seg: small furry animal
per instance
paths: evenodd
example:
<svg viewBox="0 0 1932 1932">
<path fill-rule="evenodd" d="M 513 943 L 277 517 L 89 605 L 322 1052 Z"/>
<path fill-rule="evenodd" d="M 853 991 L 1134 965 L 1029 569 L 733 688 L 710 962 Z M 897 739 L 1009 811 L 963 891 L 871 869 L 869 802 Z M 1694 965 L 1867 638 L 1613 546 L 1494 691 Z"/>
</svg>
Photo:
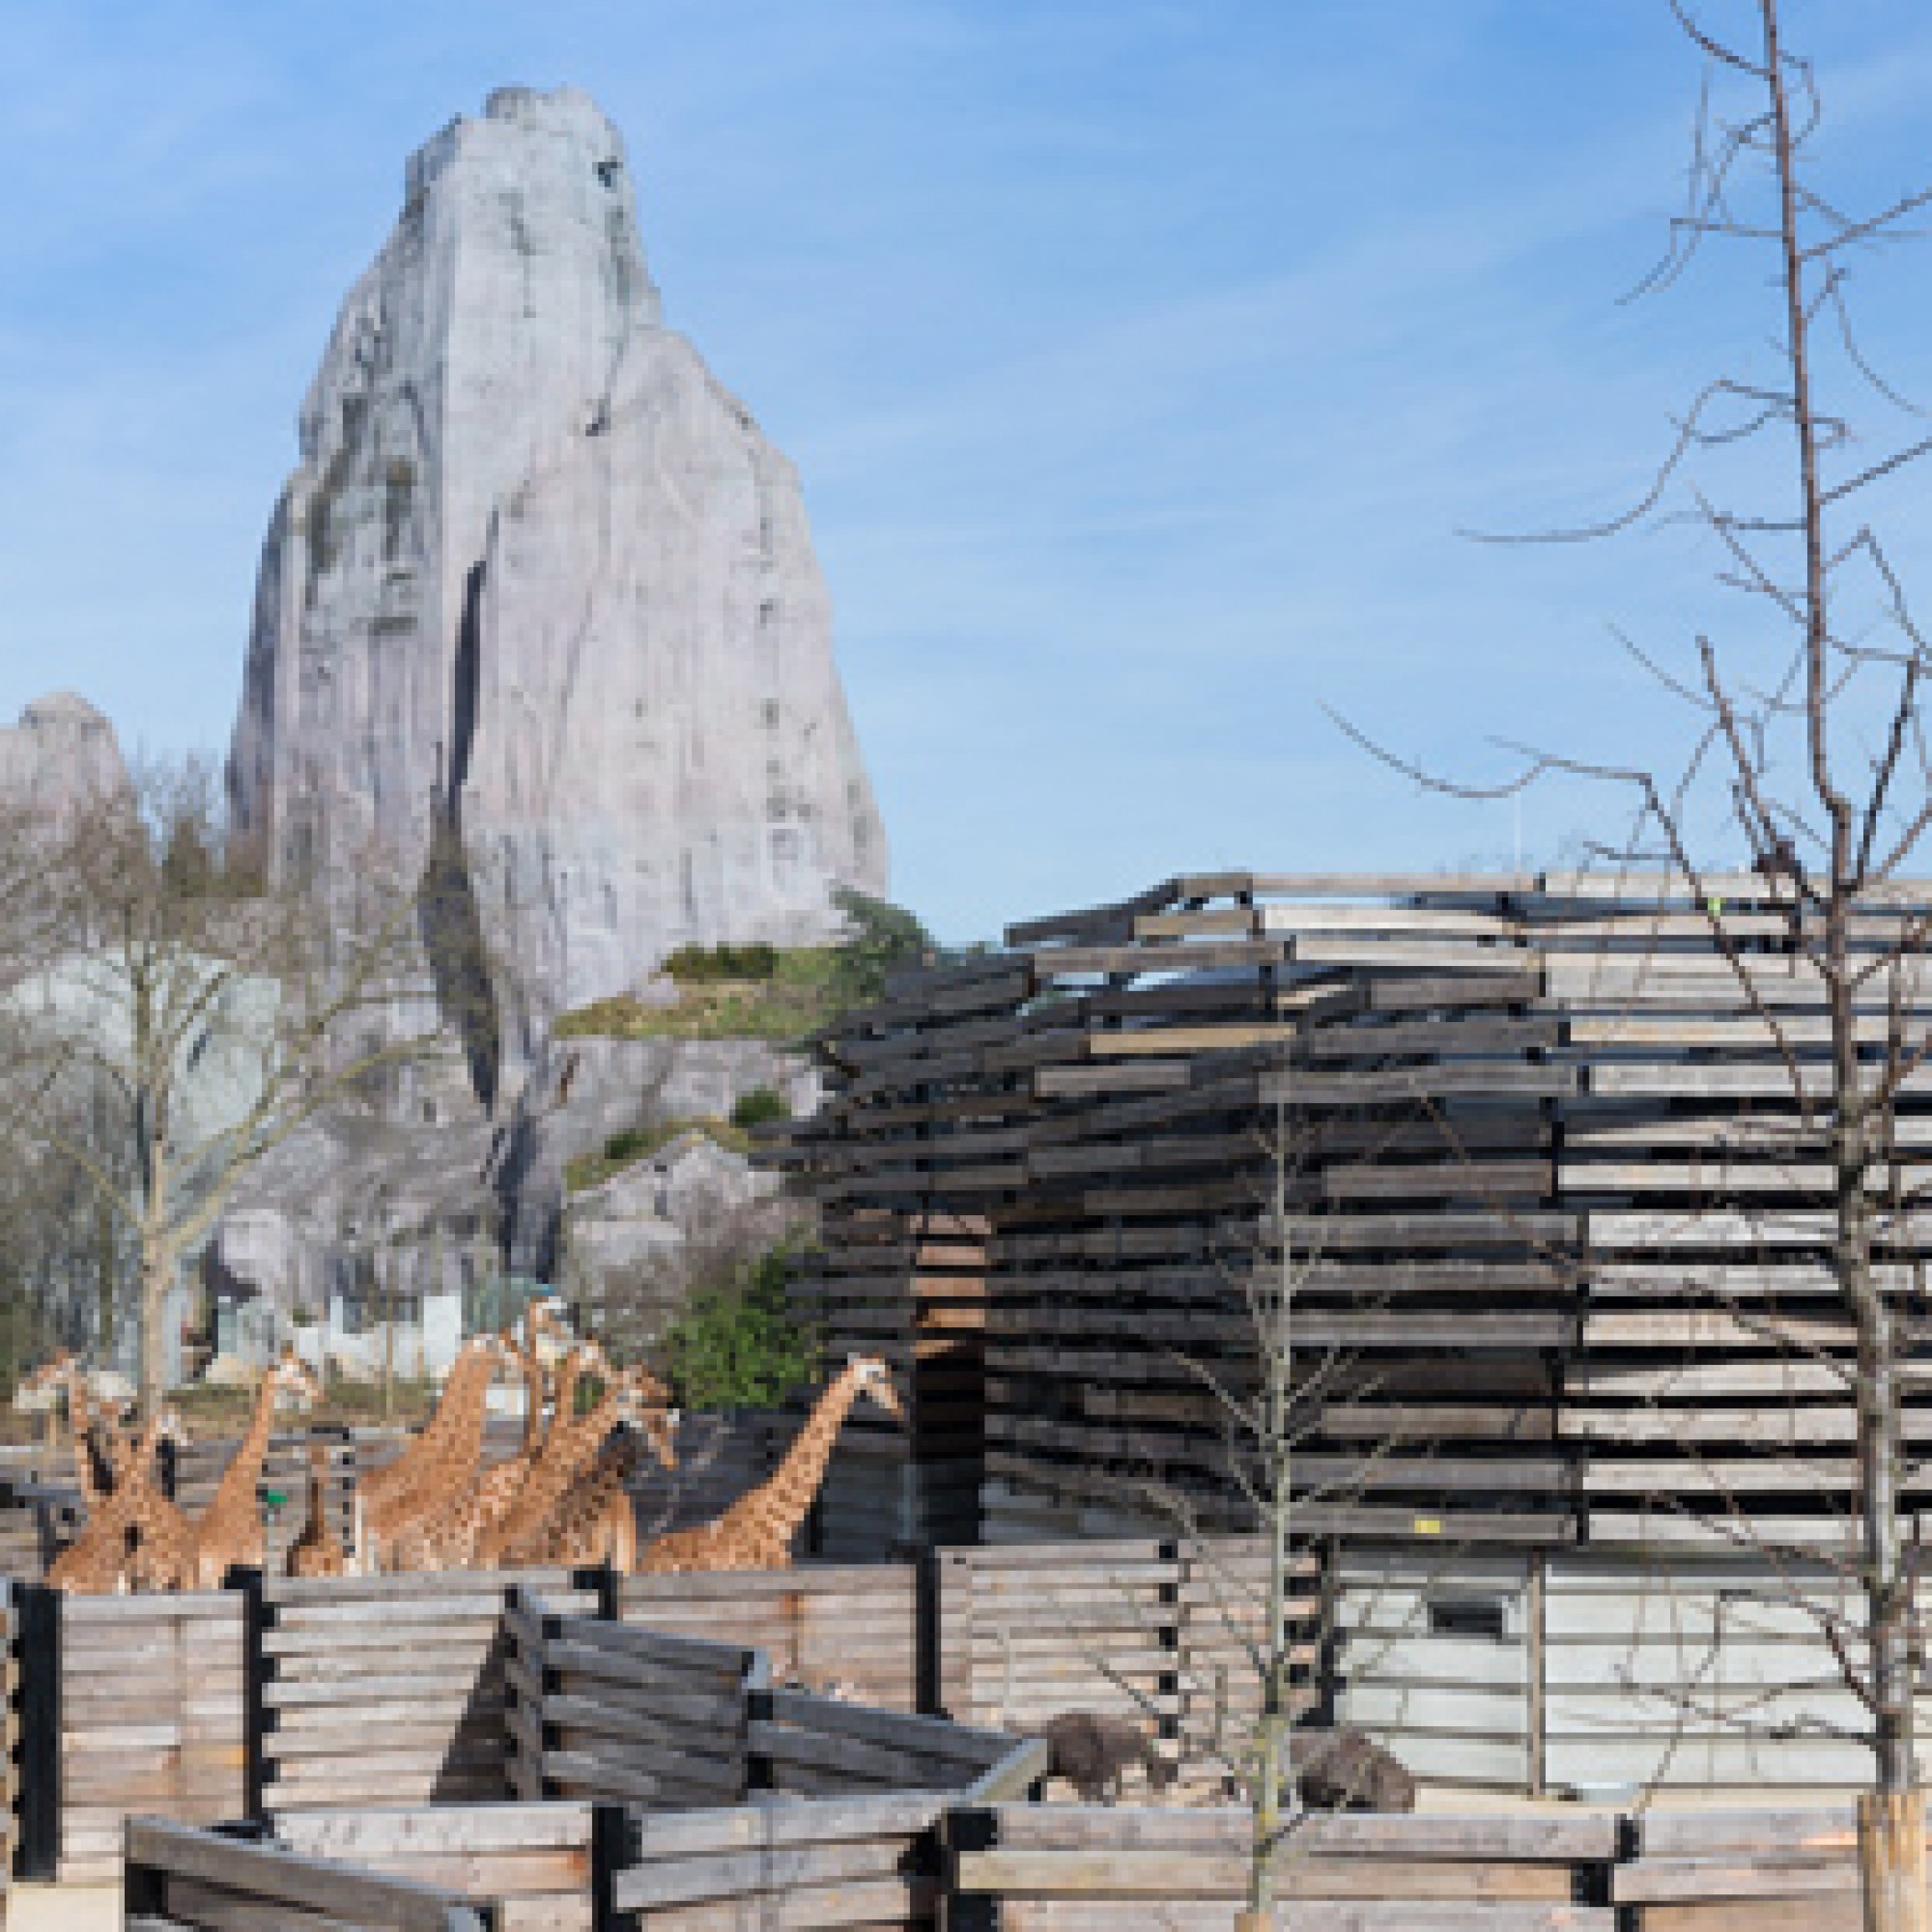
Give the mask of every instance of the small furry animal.
<svg viewBox="0 0 1932 1932">
<path fill-rule="evenodd" d="M 1352 1725 L 1331 1731 L 1294 1732 L 1291 1749 L 1296 1794 L 1308 1809 L 1409 1812 L 1415 1808 L 1417 1788 L 1414 1777 L 1394 1755 Z"/>
<path fill-rule="evenodd" d="M 1040 1734 L 1048 1747 L 1047 1777 L 1060 1777 L 1072 1784 L 1084 1802 L 1111 1804 L 1119 1799 L 1123 1773 L 1135 1763 L 1144 1767 L 1151 1788 L 1161 1791 L 1176 1781 L 1178 1767 L 1160 1755 L 1136 1721 L 1094 1712 L 1075 1711 L 1061 1714 L 1049 1720 Z"/>
</svg>

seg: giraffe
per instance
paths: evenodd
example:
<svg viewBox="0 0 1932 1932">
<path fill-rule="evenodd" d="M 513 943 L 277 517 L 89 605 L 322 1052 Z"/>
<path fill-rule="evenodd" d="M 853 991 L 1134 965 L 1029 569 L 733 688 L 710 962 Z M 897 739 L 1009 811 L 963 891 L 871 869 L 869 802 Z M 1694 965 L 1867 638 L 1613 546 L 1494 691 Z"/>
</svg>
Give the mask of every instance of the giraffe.
<svg viewBox="0 0 1932 1932">
<path fill-rule="evenodd" d="M 522 1370 L 527 1353 L 507 1329 L 467 1342 L 449 1379 L 442 1402 L 418 1445 L 437 1432 L 437 1440 L 409 1488 L 371 1502 L 364 1496 L 365 1549 L 370 1569 L 400 1569 L 414 1549 L 406 1540 L 415 1526 L 433 1521 L 473 1491 L 482 1445 L 488 1389 L 499 1365 Z"/>
<path fill-rule="evenodd" d="M 224 1470 L 214 1494 L 194 1525 L 194 1588 L 218 1589 L 231 1567 L 262 1567 L 266 1560 L 266 1538 L 261 1518 L 258 1486 L 271 1436 L 279 1398 L 285 1391 L 307 1405 L 320 1399 L 321 1389 L 312 1371 L 288 1348 L 262 1377 L 249 1427 Z"/>
<path fill-rule="evenodd" d="M 338 1577 L 348 1574 L 349 1564 L 339 1540 L 330 1531 L 327 1520 L 330 1451 L 326 1443 L 311 1443 L 309 1461 L 307 1520 L 301 1535 L 291 1545 L 285 1564 L 286 1574 L 293 1578 Z"/>
<path fill-rule="evenodd" d="M 540 1306 L 531 1308 L 526 1324 L 528 1341 L 516 1349 L 526 1385 L 524 1439 L 518 1453 L 483 1471 L 473 1484 L 447 1496 L 438 1509 L 404 1527 L 385 1553 L 386 1567 L 402 1572 L 468 1568 L 480 1535 L 509 1509 L 540 1455 L 545 1435 L 545 1405 L 549 1384 L 544 1358 L 549 1313 Z M 582 1362 L 592 1354 L 601 1362 L 603 1354 L 590 1344 L 562 1357 L 556 1399 L 558 1414 L 574 1406 L 575 1388 Z"/>
<path fill-rule="evenodd" d="M 637 1514 L 626 1484 L 647 1447 L 668 1470 L 676 1467 L 674 1439 L 677 1412 L 656 1409 L 646 1412 L 640 1430 L 618 1430 L 605 1441 L 581 1480 L 568 1490 L 528 1548 L 531 1561 L 548 1565 L 579 1566 L 602 1563 L 622 1574 L 635 1568 L 639 1548 Z"/>
<path fill-rule="evenodd" d="M 119 1438 L 114 1446 L 114 1486 L 74 1542 L 49 1565 L 44 1581 L 50 1586 L 80 1594 L 110 1594 L 135 1587 L 171 1590 L 185 1587 L 192 1572 L 193 1533 L 187 1519 L 153 1481 L 155 1452 L 162 1438 L 181 1440 L 180 1419 L 171 1408 L 162 1408 L 136 1438 Z"/>
<path fill-rule="evenodd" d="M 89 1514 L 99 1508 L 110 1490 L 111 1442 L 105 1453 L 95 1437 L 95 1416 L 88 1370 L 70 1351 L 63 1350 L 22 1379 L 15 1393 L 14 1407 L 32 1409 L 44 1400 L 48 1433 L 48 1448 L 52 1448 L 57 1395 L 65 1392 L 77 1485 Z M 120 1405 L 104 1401 L 99 1420 L 110 1433 L 121 1425 L 125 1412 Z"/>
<path fill-rule="evenodd" d="M 821 1485 L 838 1434 L 855 1401 L 864 1393 L 895 1418 L 905 1414 L 885 1361 L 856 1352 L 821 1394 L 809 1418 L 776 1472 L 710 1522 L 657 1538 L 637 1565 L 638 1574 L 711 1571 L 782 1569 L 790 1567 L 792 1541 Z"/>
<path fill-rule="evenodd" d="M 643 1428 L 648 1415 L 667 1412 L 669 1391 L 646 1369 L 636 1367 L 618 1372 L 598 1403 L 582 1416 L 569 1413 L 561 1401 L 539 1458 L 523 1484 L 509 1512 L 478 1539 L 475 1557 L 479 1567 L 504 1566 L 536 1560 L 528 1553 L 536 1546 L 558 1504 L 587 1469 L 612 1429 L 625 1420 Z"/>
<path fill-rule="evenodd" d="M 480 1432 L 484 1394 L 497 1368 L 503 1337 L 480 1334 L 464 1343 L 447 1377 L 438 1406 L 425 1427 L 407 1443 L 394 1461 L 362 1476 L 357 1485 L 373 1529 L 387 1522 L 392 1513 L 407 1514 L 411 1493 L 422 1483 L 444 1473 L 448 1456 L 473 1423 Z"/>
</svg>

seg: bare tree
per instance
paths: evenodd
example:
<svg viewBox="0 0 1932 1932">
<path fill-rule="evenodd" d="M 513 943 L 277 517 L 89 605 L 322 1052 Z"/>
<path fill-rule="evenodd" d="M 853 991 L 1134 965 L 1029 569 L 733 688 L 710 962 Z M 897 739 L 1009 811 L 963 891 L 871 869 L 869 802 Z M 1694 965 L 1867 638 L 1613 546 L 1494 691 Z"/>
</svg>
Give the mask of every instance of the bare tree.
<svg viewBox="0 0 1932 1932">
<path fill-rule="evenodd" d="M 1932 190 L 1908 193 L 1871 213 L 1849 213 L 1822 188 L 1813 152 L 1823 114 L 1812 66 L 1784 43 L 1778 0 L 1750 0 L 1755 32 L 1738 39 L 1715 33 L 1686 0 L 1665 3 L 1711 71 L 1690 167 L 1688 204 L 1645 290 L 1671 288 L 1711 242 L 1769 252 L 1777 304 L 1774 365 L 1718 376 L 1692 399 L 1651 488 L 1626 512 L 1600 525 L 1516 540 L 1563 541 L 1614 535 L 1660 515 L 1688 520 L 1710 534 L 1721 557 L 1720 582 L 1748 601 L 1771 639 L 1736 651 L 1697 635 L 1682 670 L 1631 647 L 1691 716 L 1692 751 L 1676 774 L 1536 751 L 1501 786 L 1460 785 L 1371 747 L 1423 783 L 1465 797 L 1507 796 L 1552 773 L 1607 781 L 1631 790 L 1639 806 L 1633 835 L 1601 850 L 1617 864 L 1668 867 L 1707 918 L 1710 943 L 1785 1066 L 1800 1135 L 1830 1166 L 1831 1280 L 1855 1339 L 1859 1627 L 1826 1634 L 1868 1719 L 1874 1783 L 1859 1808 L 1866 1925 L 1889 1931 L 1927 1924 L 1924 1800 L 1915 1755 L 1912 1662 L 1917 1634 L 1900 1494 L 1906 1449 L 1901 1413 L 1901 1314 L 1889 1271 L 1875 1264 L 1918 1202 L 1898 1195 L 1897 1101 L 1932 1051 L 1921 964 L 1929 922 L 1894 890 L 1932 827 L 1932 762 L 1921 699 L 1932 652 L 1913 617 L 1902 578 L 1871 520 L 1873 500 L 1932 449 L 1921 419 L 1879 375 L 1857 335 L 1846 293 L 1857 262 L 1900 237 Z M 1780 895 L 1794 970 L 1809 977 L 1828 1025 L 1825 1064 L 1813 1063 L 1723 918 L 1724 870 L 1741 867 Z M 1763 502 L 1729 501 L 1702 476 L 1714 459 L 1767 454 L 1748 487 L 1771 490 Z M 1880 427 L 1856 431 L 1837 392 L 1861 392 Z M 1698 831 L 1714 797 L 1726 829 L 1713 840 Z"/>
<path fill-rule="evenodd" d="M 40 835 L 37 883 L 43 926 L 39 961 L 8 990 L 7 1018 L 17 1045 L 4 1097 L 15 1135 L 64 1168 L 98 1212 L 123 1229 L 135 1256 L 142 1399 L 153 1413 L 166 1382 L 165 1311 L 184 1265 L 206 1240 L 242 1176 L 327 1105 L 351 1097 L 374 1102 L 399 1064 L 444 1047 L 445 1020 L 421 964 L 419 893 L 373 856 L 357 871 L 345 921 L 324 920 L 299 884 L 269 892 L 241 853 L 229 849 L 209 769 L 194 762 L 150 772 L 122 796 L 96 800 Z M 104 1130 L 80 1132 L 83 1115 Z"/>
</svg>

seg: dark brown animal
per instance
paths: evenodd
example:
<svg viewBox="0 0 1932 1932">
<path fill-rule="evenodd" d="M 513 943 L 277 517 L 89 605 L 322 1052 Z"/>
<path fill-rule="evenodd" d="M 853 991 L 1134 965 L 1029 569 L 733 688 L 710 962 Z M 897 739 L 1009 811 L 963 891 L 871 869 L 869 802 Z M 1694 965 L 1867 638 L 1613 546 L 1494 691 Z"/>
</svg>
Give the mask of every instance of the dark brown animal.
<svg viewBox="0 0 1932 1932">
<path fill-rule="evenodd" d="M 1048 1747 L 1047 1777 L 1060 1777 L 1072 1784 L 1085 1802 L 1110 1804 L 1119 1799 L 1123 1773 L 1134 1764 L 1143 1766 L 1151 1787 L 1159 1791 L 1171 1785 L 1179 1775 L 1175 1765 L 1161 1756 L 1138 1724 L 1124 1718 L 1075 1710 L 1051 1719 L 1040 1733 Z"/>
<path fill-rule="evenodd" d="M 1417 1789 L 1415 1779 L 1393 1754 L 1350 1725 L 1328 1732 L 1296 1732 L 1292 1737 L 1291 1755 L 1296 1794 L 1308 1809 L 1406 1812 L 1414 1810 Z"/>
</svg>

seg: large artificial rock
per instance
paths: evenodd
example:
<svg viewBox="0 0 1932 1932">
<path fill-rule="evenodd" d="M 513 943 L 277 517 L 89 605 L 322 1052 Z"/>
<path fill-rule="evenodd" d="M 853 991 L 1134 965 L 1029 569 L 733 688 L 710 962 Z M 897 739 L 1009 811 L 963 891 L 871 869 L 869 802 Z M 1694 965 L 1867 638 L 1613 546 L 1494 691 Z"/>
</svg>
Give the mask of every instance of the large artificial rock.
<svg viewBox="0 0 1932 1932">
<path fill-rule="evenodd" d="M 0 727 L 0 798 L 39 811 L 57 815 L 95 798 L 126 794 L 130 781 L 111 724 L 95 707 L 71 693 L 57 693 L 28 704 L 14 727 Z"/>
<path fill-rule="evenodd" d="M 684 339 L 664 327 L 637 231 L 631 179 L 616 130 L 583 94 L 505 89 L 491 96 L 481 119 L 459 118 L 411 158 L 398 226 L 346 301 L 300 417 L 300 463 L 282 494 L 264 549 L 229 782 L 239 830 L 262 839 L 277 877 L 312 877 L 340 899 L 364 851 L 377 846 L 438 882 L 431 944 L 456 957 L 479 938 L 511 969 L 497 971 L 481 1062 L 524 1065 L 555 1011 L 639 985 L 666 952 L 685 942 L 819 940 L 836 932 L 835 886 L 884 892 L 886 842 L 834 667 L 829 601 L 811 549 L 796 473 Z"/>
</svg>

